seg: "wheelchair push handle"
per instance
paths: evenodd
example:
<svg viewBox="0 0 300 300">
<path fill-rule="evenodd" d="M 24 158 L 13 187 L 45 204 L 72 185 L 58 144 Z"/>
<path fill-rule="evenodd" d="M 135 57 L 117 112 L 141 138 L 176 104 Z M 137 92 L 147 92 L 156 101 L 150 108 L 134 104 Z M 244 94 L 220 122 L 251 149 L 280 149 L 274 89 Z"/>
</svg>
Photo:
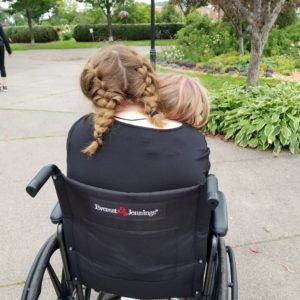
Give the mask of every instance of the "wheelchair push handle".
<svg viewBox="0 0 300 300">
<path fill-rule="evenodd" d="M 61 172 L 60 171 L 58 167 L 56 165 L 52 164 L 51 165 L 47 165 L 42 168 L 37 174 L 30 182 L 27 186 L 26 188 L 26 192 L 32 197 L 35 197 L 36 195 L 46 182 L 49 178 L 49 177 L 57 174 Z"/>
<path fill-rule="evenodd" d="M 207 179 L 207 200 L 212 209 L 215 209 L 219 204 L 218 184 L 218 181 L 216 176 L 212 174 L 210 174 Z"/>
</svg>

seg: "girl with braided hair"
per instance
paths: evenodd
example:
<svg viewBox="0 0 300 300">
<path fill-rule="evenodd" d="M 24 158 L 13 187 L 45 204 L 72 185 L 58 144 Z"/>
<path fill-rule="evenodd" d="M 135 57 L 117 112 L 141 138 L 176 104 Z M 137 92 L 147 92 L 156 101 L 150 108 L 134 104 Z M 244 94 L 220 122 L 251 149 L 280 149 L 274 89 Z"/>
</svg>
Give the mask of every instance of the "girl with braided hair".
<svg viewBox="0 0 300 300">
<path fill-rule="evenodd" d="M 157 76 L 148 61 L 131 49 L 120 45 L 113 45 L 102 48 L 90 58 L 81 74 L 80 80 L 82 92 L 93 105 L 94 112 L 79 119 L 72 127 L 69 132 L 67 144 L 67 173 L 70 178 L 86 184 L 107 189 L 128 192 L 147 192 L 174 189 L 204 183 L 210 166 L 209 161 L 209 150 L 203 135 L 187 124 L 165 118 L 160 101 Z"/>
</svg>

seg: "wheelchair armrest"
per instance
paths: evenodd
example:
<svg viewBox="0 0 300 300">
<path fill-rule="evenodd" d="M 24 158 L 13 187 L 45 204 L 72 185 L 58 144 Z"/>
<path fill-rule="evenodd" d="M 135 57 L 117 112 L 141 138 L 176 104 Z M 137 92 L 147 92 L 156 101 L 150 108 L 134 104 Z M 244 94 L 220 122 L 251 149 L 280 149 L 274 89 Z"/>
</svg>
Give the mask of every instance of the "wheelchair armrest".
<svg viewBox="0 0 300 300">
<path fill-rule="evenodd" d="M 211 228 L 212 232 L 221 237 L 225 236 L 228 230 L 228 223 L 227 208 L 225 195 L 221 192 L 219 190 L 218 195 L 219 201 L 219 205 L 213 210 L 212 215 Z"/>
<path fill-rule="evenodd" d="M 207 178 L 207 201 L 210 206 L 212 210 L 216 209 L 216 208 L 219 204 L 218 184 L 218 181 L 216 176 L 212 174 L 209 174 Z"/>
<path fill-rule="evenodd" d="M 61 208 L 59 202 L 57 202 L 50 216 L 51 221 L 53 224 L 57 224 L 61 222 L 63 218 Z"/>
<path fill-rule="evenodd" d="M 58 174 L 60 172 L 59 168 L 55 165 L 51 164 L 53 165 L 47 165 L 43 167 L 31 181 L 27 186 L 26 189 L 27 193 L 32 197 L 35 197 L 36 195 L 43 186 L 50 176 Z"/>
</svg>

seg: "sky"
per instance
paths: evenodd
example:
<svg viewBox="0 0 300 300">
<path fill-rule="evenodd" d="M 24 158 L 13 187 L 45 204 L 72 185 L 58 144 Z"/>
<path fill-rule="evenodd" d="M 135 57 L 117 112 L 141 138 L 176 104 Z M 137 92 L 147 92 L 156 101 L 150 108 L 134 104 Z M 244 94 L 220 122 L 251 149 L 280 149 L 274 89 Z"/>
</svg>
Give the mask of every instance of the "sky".
<svg viewBox="0 0 300 300">
<path fill-rule="evenodd" d="M 134 0 L 137 2 L 142 2 L 150 4 L 151 2 L 151 0 Z M 3 7 L 7 7 L 8 6 L 6 2 L 5 4 L 4 2 L 0 0 L 0 6 Z"/>
<path fill-rule="evenodd" d="M 5 8 L 9 7 L 8 6 L 8 4 L 0 0 L 0 7 Z M 151 2 L 151 0 L 135 0 L 136 2 L 140 2 L 150 4 Z M 156 2 L 162 2 L 165 0 L 156 0 Z"/>
<path fill-rule="evenodd" d="M 4 1 L 0 1 L 0 7 L 4 7 L 4 8 L 8 7 L 8 4 L 3 2 Z"/>
</svg>

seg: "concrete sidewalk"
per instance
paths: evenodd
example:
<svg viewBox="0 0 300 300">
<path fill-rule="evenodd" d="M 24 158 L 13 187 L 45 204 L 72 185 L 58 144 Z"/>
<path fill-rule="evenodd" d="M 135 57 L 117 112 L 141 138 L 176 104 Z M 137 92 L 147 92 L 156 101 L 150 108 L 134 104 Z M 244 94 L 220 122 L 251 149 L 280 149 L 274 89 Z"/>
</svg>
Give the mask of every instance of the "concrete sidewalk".
<svg viewBox="0 0 300 300">
<path fill-rule="evenodd" d="M 24 281 L 36 253 L 48 236 L 55 232 L 55 226 L 50 223 L 49 216 L 57 199 L 50 181 L 34 200 L 25 193 L 24 187 L 43 164 L 56 163 L 64 172 L 66 164 L 65 143 L 68 130 L 73 122 L 90 110 L 88 102 L 81 94 L 79 87 L 79 75 L 88 56 L 93 53 L 94 49 L 78 49 L 76 50 L 41 50 L 16 52 L 10 57 L 6 57 L 9 77 L 9 92 L 0 94 L 0 181 L 1 191 L 0 214 L 0 268 L 0 299 L 19 299 Z M 300 299 L 300 213 L 299 205 L 300 193 L 300 155 L 293 156 L 285 152 L 275 159 L 271 152 L 261 152 L 241 148 L 214 138 L 208 138 L 211 151 L 212 172 L 218 176 L 220 187 L 227 197 L 230 220 L 230 228 L 226 241 L 233 246 L 238 264 L 239 294 L 241 300 L 275 299 L 294 300 Z M 255 253 L 250 250 L 257 249 L 259 253 Z M 141 48 L 144 53 L 149 49 Z M 54 299 L 49 296 L 42 299 Z"/>
</svg>

